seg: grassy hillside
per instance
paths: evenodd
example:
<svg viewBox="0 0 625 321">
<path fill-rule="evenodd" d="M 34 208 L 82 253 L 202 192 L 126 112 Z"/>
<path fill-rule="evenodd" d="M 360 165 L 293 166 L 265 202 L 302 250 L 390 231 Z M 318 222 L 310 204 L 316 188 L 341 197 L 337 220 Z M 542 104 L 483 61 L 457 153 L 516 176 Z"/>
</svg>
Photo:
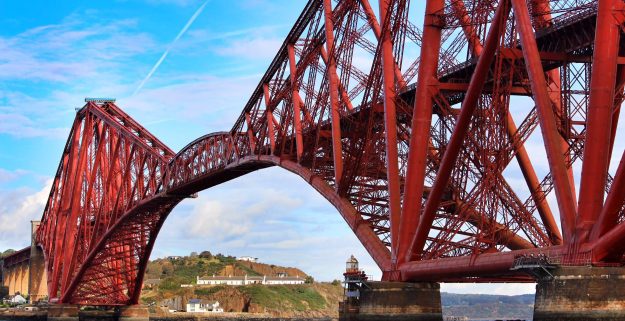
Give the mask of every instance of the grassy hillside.
<svg viewBox="0 0 625 321">
<path fill-rule="evenodd" d="M 189 299 L 194 298 L 219 301 L 225 311 L 234 312 L 260 312 L 283 316 L 309 315 L 324 316 L 336 316 L 338 309 L 338 303 L 343 293 L 340 283 L 330 284 L 317 284 L 289 285 L 207 286 L 180 287 L 184 284 L 196 284 L 196 276 L 241 276 L 245 275 L 252 276 L 274 276 L 279 273 L 284 272 L 291 276 L 308 277 L 305 273 L 297 268 L 283 267 L 264 263 L 236 261 L 235 257 L 218 254 L 214 256 L 207 253 L 176 259 L 159 259 L 149 262 L 144 280 L 161 279 L 160 285 L 154 289 L 145 288 L 142 293 L 142 300 L 145 304 L 154 302 L 160 305 L 169 305 L 177 303 L 184 306 Z"/>
<path fill-rule="evenodd" d="M 170 291 L 180 289 L 181 284 L 195 284 L 197 276 L 242 276 L 246 275 L 253 276 L 263 276 L 261 275 L 273 276 L 280 272 L 285 272 L 291 276 L 298 276 L 305 278 L 307 275 L 299 269 L 259 263 L 241 261 L 237 261 L 235 257 L 218 254 L 214 256 L 209 253 L 203 253 L 203 254 L 185 257 L 173 260 L 167 259 L 159 259 L 149 262 L 146 272 L 145 279 L 161 279 L 160 289 L 164 291 Z"/>
<path fill-rule="evenodd" d="M 182 288 L 180 284 L 195 284 L 197 276 L 209 276 L 213 275 L 230 276 L 259 276 L 263 275 L 272 276 L 280 272 L 285 272 L 292 276 L 306 277 L 306 274 L 299 269 L 260 263 L 236 261 L 234 257 L 219 254 L 214 256 L 204 253 L 174 260 L 166 259 L 159 259 L 149 263 L 145 279 L 161 279 L 160 287 L 153 289 L 143 289 L 142 300 L 145 304 L 153 302 L 162 305 L 178 304 L 181 310 L 189 299 L 194 298 L 219 301 L 225 311 L 234 312 L 267 313 L 284 317 L 302 316 L 315 317 L 336 317 L 338 313 L 338 302 L 342 299 L 343 291 L 340 284 L 319 283 L 296 285 L 203 286 Z M 508 319 L 530 319 L 533 311 L 534 295 L 513 296 L 441 293 L 444 315 L 463 316 L 476 319 L 485 318 Z"/>
<path fill-rule="evenodd" d="M 240 289 L 252 302 L 271 310 L 293 310 L 297 311 L 316 310 L 320 310 L 327 307 L 328 303 L 313 286 L 305 285 L 296 285 L 292 286 L 282 285 L 270 286 L 254 285 L 252 286 L 245 286 Z"/>
</svg>

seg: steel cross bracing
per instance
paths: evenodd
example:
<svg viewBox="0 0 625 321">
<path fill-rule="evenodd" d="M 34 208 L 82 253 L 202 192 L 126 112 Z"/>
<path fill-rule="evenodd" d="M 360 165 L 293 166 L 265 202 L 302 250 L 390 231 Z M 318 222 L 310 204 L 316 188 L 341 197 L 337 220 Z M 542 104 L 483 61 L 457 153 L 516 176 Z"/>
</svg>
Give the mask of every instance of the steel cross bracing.
<svg viewBox="0 0 625 321">
<path fill-rule="evenodd" d="M 622 37 L 625 7 L 623 0 L 428 0 L 423 2 L 387 0 L 371 3 L 367 0 L 310 0 L 230 131 L 202 136 L 175 154 L 111 102 L 89 103 L 78 112 L 60 164 L 37 237 L 46 255 L 50 296 L 53 302 L 112 305 L 138 304 L 143 275 L 155 239 L 167 215 L 180 201 L 202 190 L 265 167 L 279 166 L 299 175 L 335 206 L 389 280 L 414 281 L 531 281 L 530 276 L 512 268 L 516 258 L 538 254 L 560 264 L 622 264 L 625 247 L 625 163 L 617 131 L 625 77 Z"/>
</svg>

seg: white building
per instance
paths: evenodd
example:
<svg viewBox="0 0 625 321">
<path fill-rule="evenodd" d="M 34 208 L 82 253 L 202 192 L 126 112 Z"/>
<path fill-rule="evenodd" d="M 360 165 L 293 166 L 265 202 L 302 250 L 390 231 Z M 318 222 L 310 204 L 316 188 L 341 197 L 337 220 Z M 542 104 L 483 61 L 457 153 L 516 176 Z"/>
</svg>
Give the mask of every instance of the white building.
<svg viewBox="0 0 625 321">
<path fill-rule="evenodd" d="M 237 257 L 236 260 L 239 261 L 256 262 L 257 262 L 258 258 L 256 258 L 248 256 L 240 256 L 242 257 Z"/>
<path fill-rule="evenodd" d="M 212 313 L 224 312 L 220 306 L 218 301 L 208 301 L 197 299 L 190 299 L 187 304 L 186 312 L 194 313 L 203 313 L 214 312 Z"/>
<path fill-rule="evenodd" d="M 10 300 L 11 304 L 23 304 L 27 303 L 27 301 L 24 297 L 19 294 L 17 294 Z"/>
<path fill-rule="evenodd" d="M 256 284 L 269 285 L 282 285 L 286 284 L 293 285 L 305 283 L 305 279 L 298 276 L 294 277 L 290 277 L 283 273 L 276 277 L 258 276 L 225 276 L 197 277 L 197 285 L 229 285 L 236 286 Z"/>
</svg>

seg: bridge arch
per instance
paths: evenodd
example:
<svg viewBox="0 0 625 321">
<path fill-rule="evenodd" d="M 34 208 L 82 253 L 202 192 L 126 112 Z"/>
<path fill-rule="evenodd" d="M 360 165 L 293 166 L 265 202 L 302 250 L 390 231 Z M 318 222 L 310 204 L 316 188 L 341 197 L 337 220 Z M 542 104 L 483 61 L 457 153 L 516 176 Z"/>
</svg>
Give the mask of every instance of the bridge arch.
<svg viewBox="0 0 625 321">
<path fill-rule="evenodd" d="M 607 167 L 613 150 L 625 78 L 618 62 L 618 29 L 609 10 L 600 10 L 595 0 L 559 4 L 554 15 L 535 1 L 512 0 L 513 6 L 482 6 L 479 14 L 468 13 L 462 1 L 428 0 L 423 33 L 408 18 L 408 1 L 380 1 L 380 22 L 367 0 L 310 0 L 230 131 L 200 137 L 177 155 L 112 103 L 89 104 L 78 113 L 60 163 L 37 237 L 47 254 L 51 298 L 64 302 L 99 304 L 127 304 L 137 301 L 145 261 L 165 218 L 176 204 L 193 193 L 267 166 L 280 166 L 301 176 L 336 207 L 376 261 L 395 280 L 531 281 L 530 276 L 510 270 L 519 255 L 543 254 L 560 263 L 573 265 L 622 262 L 625 241 L 625 155 L 613 176 Z M 540 127 L 550 172 L 540 179 L 523 144 Z M 507 180 L 506 168 L 516 158 L 529 195 L 524 202 Z M 515 95 L 531 96 L 536 106 L 525 108 L 523 121 L 517 126 L 510 114 L 510 98 Z M 579 203 L 572 173 L 574 162 L 582 162 Z M 560 213 L 560 229 L 546 197 L 555 192 Z M 353 60 L 355 52 L 370 57 L 371 65 L 362 70 Z M 421 57 L 407 57 L 404 44 L 420 47 Z M 409 68 L 401 65 L 410 58 Z"/>
<path fill-rule="evenodd" d="M 334 206 L 380 268 L 387 272 L 391 269 L 389 249 L 374 232 L 366 221 L 362 219 L 348 199 L 340 196 L 335 189 L 311 171 L 295 161 L 269 155 L 252 155 L 241 157 L 232 154 L 237 150 L 231 145 L 235 140 L 228 132 L 217 132 L 200 137 L 186 146 L 169 161 L 169 166 L 162 189 L 159 193 L 136 204 L 133 208 L 122 214 L 115 224 L 103 235 L 77 271 L 66 290 L 60 297 L 60 302 L 71 303 L 110 304 L 112 298 L 124 304 L 138 304 L 143 278 L 152 249 L 163 224 L 176 205 L 186 198 L 206 189 L 260 169 L 276 166 L 299 176 Z M 111 296 L 111 289 L 99 290 L 103 279 L 119 279 L 122 274 L 119 269 L 109 269 L 114 261 L 127 273 L 135 274 L 135 277 L 117 282 L 119 287 L 114 289 L 115 295 Z M 133 231 L 145 229 L 145 222 L 153 222 L 146 227 L 150 230 L 144 234 L 148 241 L 137 244 L 132 248 Z M 115 259 L 120 255 L 127 255 L 132 252 L 139 261 L 120 261 Z M 129 267 L 134 264 L 138 267 L 135 270 Z M 121 251 L 118 244 L 125 244 Z"/>
</svg>

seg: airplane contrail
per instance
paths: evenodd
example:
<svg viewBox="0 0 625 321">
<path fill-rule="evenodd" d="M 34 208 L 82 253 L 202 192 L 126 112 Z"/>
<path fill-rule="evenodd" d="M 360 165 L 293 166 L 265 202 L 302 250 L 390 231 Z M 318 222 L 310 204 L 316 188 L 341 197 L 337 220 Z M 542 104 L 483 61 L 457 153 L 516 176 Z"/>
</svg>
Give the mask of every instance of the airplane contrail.
<svg viewBox="0 0 625 321">
<path fill-rule="evenodd" d="M 204 9 L 210 0 L 206 0 L 203 4 L 193 15 L 188 21 L 172 42 L 169 45 L 165 51 L 160 58 L 152 68 L 148 74 L 142 81 L 134 92 L 133 96 L 137 94 L 151 77 L 161 64 L 167 56 L 170 51 L 175 44 L 188 29 Z"/>
</svg>

